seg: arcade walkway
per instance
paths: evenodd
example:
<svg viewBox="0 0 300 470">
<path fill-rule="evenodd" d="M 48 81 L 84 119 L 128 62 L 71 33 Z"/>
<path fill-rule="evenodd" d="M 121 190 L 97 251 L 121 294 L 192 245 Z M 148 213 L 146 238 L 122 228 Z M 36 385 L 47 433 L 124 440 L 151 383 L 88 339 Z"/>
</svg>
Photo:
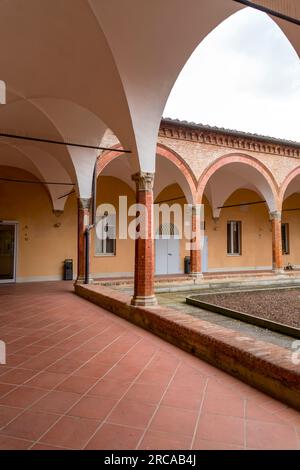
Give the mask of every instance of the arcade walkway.
<svg viewBox="0 0 300 470">
<path fill-rule="evenodd" d="M 300 449 L 300 413 L 291 409 L 141 329 L 74 295 L 71 282 L 0 286 L 0 340 L 6 341 L 8 356 L 7 365 L 0 365 L 0 449 L 240 449 Z"/>
</svg>

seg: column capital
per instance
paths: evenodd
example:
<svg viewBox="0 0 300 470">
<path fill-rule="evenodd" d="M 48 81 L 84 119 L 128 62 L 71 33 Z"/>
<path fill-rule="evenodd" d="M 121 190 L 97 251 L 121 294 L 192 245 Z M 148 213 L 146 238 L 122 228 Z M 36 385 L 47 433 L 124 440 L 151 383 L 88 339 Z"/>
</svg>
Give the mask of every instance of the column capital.
<svg viewBox="0 0 300 470">
<path fill-rule="evenodd" d="M 202 212 L 203 205 L 201 204 L 193 204 L 191 208 L 192 214 L 192 216 L 201 216 Z"/>
<path fill-rule="evenodd" d="M 139 172 L 132 175 L 132 180 L 135 181 L 136 185 L 136 189 L 139 191 L 153 191 L 155 173 L 145 172 Z"/>
<path fill-rule="evenodd" d="M 78 203 L 78 208 L 82 210 L 89 209 L 90 209 L 91 203 L 91 198 L 79 198 L 77 199 Z"/>
<path fill-rule="evenodd" d="M 273 212 L 269 212 L 270 221 L 271 220 L 281 220 L 282 214 L 282 212 L 280 211 L 271 211 Z"/>
</svg>

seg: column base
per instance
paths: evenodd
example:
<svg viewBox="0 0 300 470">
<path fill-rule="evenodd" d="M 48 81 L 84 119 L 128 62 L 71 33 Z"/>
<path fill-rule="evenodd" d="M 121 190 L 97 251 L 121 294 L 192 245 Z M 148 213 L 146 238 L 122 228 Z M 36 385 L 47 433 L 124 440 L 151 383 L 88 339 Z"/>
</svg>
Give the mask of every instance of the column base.
<svg viewBox="0 0 300 470">
<path fill-rule="evenodd" d="M 199 279 L 203 278 L 203 273 L 191 272 L 193 273 L 189 273 L 189 276 L 192 278 Z"/>
<path fill-rule="evenodd" d="M 158 303 L 156 298 L 155 295 L 151 295 L 153 296 L 134 296 L 131 300 L 131 305 L 136 306 L 140 306 L 140 307 L 144 306 L 145 307 L 156 306 Z"/>
<path fill-rule="evenodd" d="M 85 284 L 85 278 L 78 278 L 74 281 L 74 285 L 78 284 L 83 285 Z M 93 278 L 89 278 L 89 280 L 88 284 L 85 285 L 92 284 L 94 282 Z"/>
<path fill-rule="evenodd" d="M 277 275 L 287 274 L 286 273 L 286 271 L 282 268 L 274 268 L 276 269 L 272 269 L 272 272 Z"/>
</svg>

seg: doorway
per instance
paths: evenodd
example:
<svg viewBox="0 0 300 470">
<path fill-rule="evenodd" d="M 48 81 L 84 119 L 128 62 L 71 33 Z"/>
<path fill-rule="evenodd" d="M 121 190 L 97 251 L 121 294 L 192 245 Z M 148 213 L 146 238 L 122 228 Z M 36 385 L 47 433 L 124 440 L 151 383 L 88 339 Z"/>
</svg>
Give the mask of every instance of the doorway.
<svg viewBox="0 0 300 470">
<path fill-rule="evenodd" d="M 16 278 L 16 245 L 17 223 L 11 222 L 2 221 L 0 224 L 0 283 L 15 282 Z"/>
<path fill-rule="evenodd" d="M 178 230 L 175 225 L 170 223 L 160 225 L 160 226 L 156 235 L 155 246 L 155 273 L 159 275 L 168 274 L 180 274 L 180 243 L 179 234 Z"/>
</svg>

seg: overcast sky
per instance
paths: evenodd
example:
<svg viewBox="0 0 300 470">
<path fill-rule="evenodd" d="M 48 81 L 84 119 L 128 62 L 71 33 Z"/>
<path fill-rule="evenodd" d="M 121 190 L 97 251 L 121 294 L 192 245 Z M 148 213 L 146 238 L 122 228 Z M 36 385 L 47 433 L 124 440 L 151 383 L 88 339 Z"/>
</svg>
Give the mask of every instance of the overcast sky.
<svg viewBox="0 0 300 470">
<path fill-rule="evenodd" d="M 296 53 L 283 33 L 267 15 L 252 9 L 246 8 L 226 20 L 208 36 L 196 49 L 180 74 L 170 96 L 163 115 L 169 117 L 222 127 L 300 141 L 300 62 Z"/>
</svg>

